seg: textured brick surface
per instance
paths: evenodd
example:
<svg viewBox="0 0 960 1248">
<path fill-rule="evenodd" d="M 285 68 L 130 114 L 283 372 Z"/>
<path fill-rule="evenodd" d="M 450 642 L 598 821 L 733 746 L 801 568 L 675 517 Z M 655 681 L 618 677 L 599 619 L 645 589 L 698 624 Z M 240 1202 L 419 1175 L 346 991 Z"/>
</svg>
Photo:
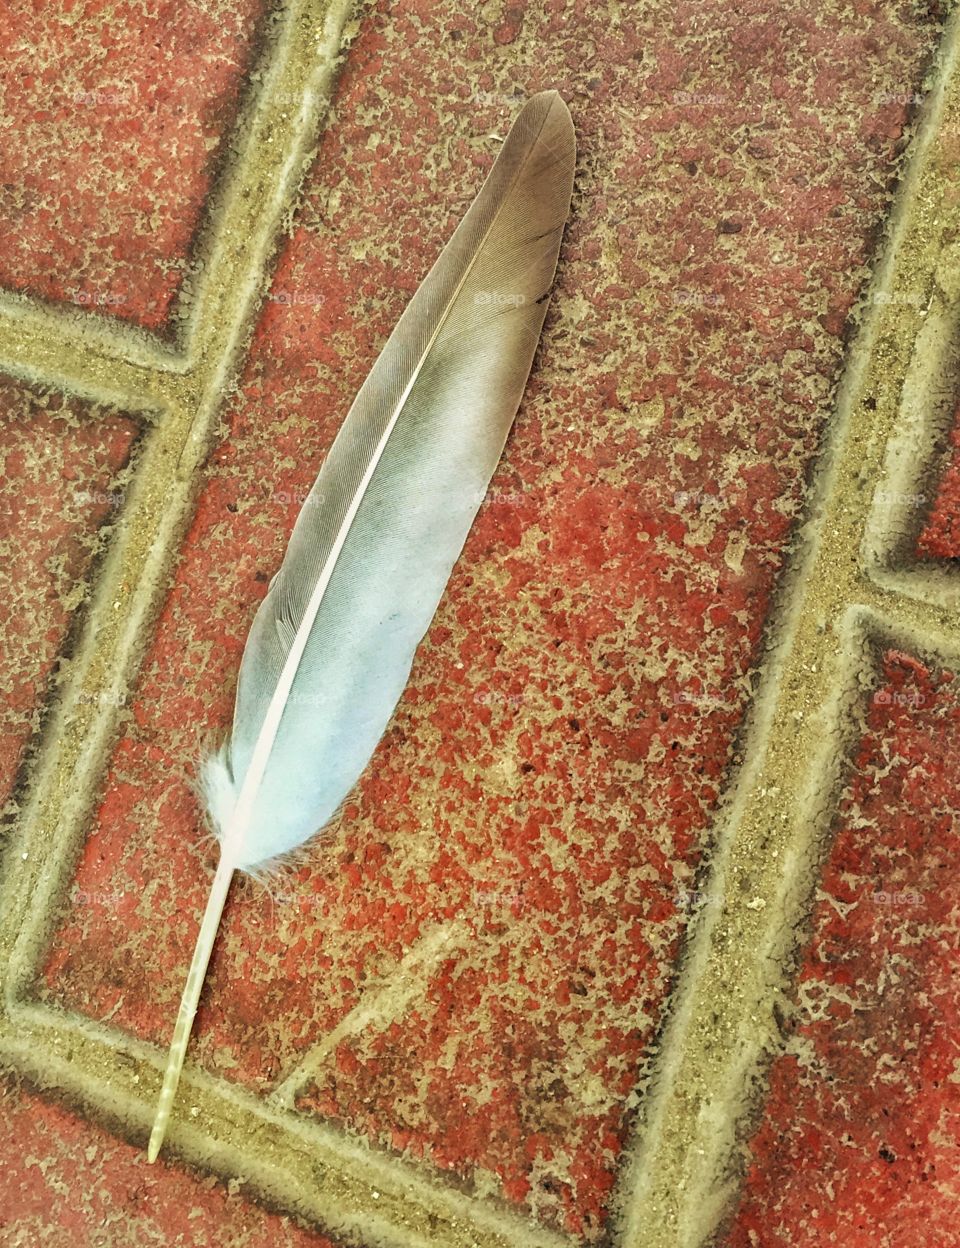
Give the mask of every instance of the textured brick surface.
<svg viewBox="0 0 960 1248">
<path fill-rule="evenodd" d="M 55 662 L 74 614 L 87 592 L 87 575 L 123 498 L 123 484 L 117 477 L 128 460 L 139 429 L 129 417 L 55 394 L 32 390 L 0 377 L 0 664 L 0 679 L 5 693 L 0 711 L 0 794 L 8 799 L 26 744 L 38 726 Z"/>
<path fill-rule="evenodd" d="M 327 1240 L 301 1228 L 285 1216 L 273 1215 L 250 1205 L 239 1182 L 231 1185 L 181 1169 L 152 1169 L 144 1164 L 142 1152 L 60 1107 L 6 1081 L 0 1083 L 0 1106 L 5 1126 L 0 1142 L 0 1170 L 3 1176 L 3 1200 L 0 1206 L 0 1242 L 4 1248 L 63 1248 L 68 1244 L 84 1248 L 128 1248 L 134 1244 L 147 1248 L 208 1248 L 213 1244 L 241 1248 L 333 1248 Z"/>
<path fill-rule="evenodd" d="M 510 446 L 396 717 L 366 778 L 314 862 L 271 904 L 251 889 L 230 901 L 192 1052 L 208 1069 L 265 1091 L 391 972 L 419 936 L 460 924 L 411 1010 L 341 1043 L 308 1089 L 300 1108 L 348 1124 L 379 1143 L 460 1173 L 580 1235 L 598 1233 L 621 1144 L 626 1109 L 656 1027 L 685 913 L 675 899 L 691 875 L 730 758 L 772 586 L 841 365 L 843 329 L 888 200 L 907 103 L 936 30 L 929 14 L 888 5 L 687 9 L 637 8 L 632 29 L 582 5 L 501 9 L 480 18 L 457 7 L 389 4 L 365 19 L 342 78 L 335 122 L 324 138 L 295 234 L 283 253 L 223 445 L 214 453 L 180 566 L 108 773 L 103 802 L 46 968 L 45 997 L 164 1043 L 210 872 L 189 782 L 202 741 L 228 723 L 237 664 L 251 616 L 280 557 L 301 496 L 383 340 L 475 190 L 521 95 L 553 85 L 571 102 L 581 148 L 578 194 L 545 343 Z"/>
<path fill-rule="evenodd" d="M 933 504 L 919 538 L 918 551 L 921 557 L 932 559 L 960 559 L 960 423 L 951 433 L 948 464 L 937 487 Z"/>
<path fill-rule="evenodd" d="M 846 1248 L 913 1248 L 956 1244 L 960 1186 L 960 1058 L 956 946 L 960 923 L 960 888 L 957 883 L 956 760 L 960 743 L 960 702 L 956 677 L 899 652 L 888 651 L 839 816 L 836 838 L 824 873 L 813 918 L 813 939 L 800 972 L 786 1053 L 774 1064 L 767 1115 L 755 1138 L 743 1201 L 728 1243 L 731 1248 L 803 1248 L 834 1244 Z"/>
<path fill-rule="evenodd" d="M 0 284 L 157 327 L 165 321 L 183 275 L 193 233 L 203 211 L 254 40 L 261 0 L 125 0 L 108 6 L 97 0 L 15 0 L 4 5 L 0 33 Z"/>
</svg>

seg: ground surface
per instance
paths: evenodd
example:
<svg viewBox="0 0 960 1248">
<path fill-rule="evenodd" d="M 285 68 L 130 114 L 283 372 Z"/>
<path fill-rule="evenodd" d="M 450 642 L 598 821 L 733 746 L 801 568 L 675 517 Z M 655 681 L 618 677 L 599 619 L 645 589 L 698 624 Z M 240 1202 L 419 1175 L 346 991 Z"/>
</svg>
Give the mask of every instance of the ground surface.
<svg viewBox="0 0 960 1248">
<path fill-rule="evenodd" d="M 2 619 L 0 761 L 7 805 L 4 1062 L 0 1244 L 326 1244 L 322 1231 L 363 1244 L 683 1243 L 948 1245 L 960 1186 L 956 1020 L 956 600 L 948 565 L 958 554 L 957 466 L 951 463 L 952 359 L 932 372 L 946 397 L 914 436 L 915 478 L 887 483 L 883 454 L 912 354 L 955 293 L 948 276 L 960 199 L 949 182 L 953 34 L 934 9 L 890 4 L 633 5 L 421 6 L 405 0 L 358 11 L 244 4 L 17 5 L 5 35 L 0 283 L 21 295 L 0 305 Z M 540 353 L 503 461 L 375 761 L 313 859 L 269 897 L 247 884 L 231 895 L 200 1011 L 170 1147 L 153 1169 L 140 1150 L 212 866 L 193 786 L 199 751 L 228 725 L 242 644 L 306 492 L 352 398 L 409 297 L 469 203 L 522 99 L 550 87 L 567 99 L 579 137 L 576 195 Z M 860 560 L 835 515 L 863 517 L 874 499 L 873 525 L 900 534 L 882 564 L 890 602 L 836 571 Z M 851 602 L 872 610 L 839 716 L 841 623 Z M 803 787 L 814 745 L 827 751 L 831 780 L 813 800 Z M 827 572 L 812 574 L 796 536 L 803 516 Z M 894 197 L 912 139 L 919 189 Z M 855 375 L 883 379 L 849 418 Z M 833 484 L 816 462 L 825 442 L 840 447 Z M 743 1052 L 744 1070 L 731 1082 L 722 1061 Z M 870 272 L 892 255 L 893 286 Z"/>
</svg>

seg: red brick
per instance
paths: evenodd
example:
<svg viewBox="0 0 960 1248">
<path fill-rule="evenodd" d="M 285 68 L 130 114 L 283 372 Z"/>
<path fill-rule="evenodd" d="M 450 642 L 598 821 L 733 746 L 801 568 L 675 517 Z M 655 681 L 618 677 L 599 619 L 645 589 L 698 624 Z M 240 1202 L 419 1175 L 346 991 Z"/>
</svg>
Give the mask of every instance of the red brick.
<svg viewBox="0 0 960 1248">
<path fill-rule="evenodd" d="M 731 1248 L 923 1248 L 956 1245 L 960 1186 L 960 1086 L 957 1079 L 960 1025 L 956 949 L 960 904 L 956 873 L 960 841 L 956 820 L 960 719 L 957 678 L 949 671 L 932 671 L 910 656 L 888 651 L 844 800 L 813 918 L 813 939 L 802 965 L 786 1053 L 774 1063 L 765 1118 L 755 1137 L 743 1201 L 727 1244 Z"/>
<path fill-rule="evenodd" d="M 939 484 L 931 509 L 919 538 L 918 549 L 919 556 L 931 559 L 960 559 L 960 412 L 958 412 L 956 425 L 951 434 L 951 458 Z"/>
<path fill-rule="evenodd" d="M 24 386 L 0 376 L 0 578 L 0 681 L 5 692 L 0 717 L 0 793 L 5 800 L 10 794 L 28 740 L 38 728 L 58 653 L 84 594 L 90 570 L 106 539 L 106 527 L 116 516 L 123 499 L 123 487 L 114 477 L 129 459 L 139 428 L 131 419 L 116 412 Z"/>
<path fill-rule="evenodd" d="M 262 0 L 124 0 L 107 6 L 100 0 L 16 0 L 5 7 L 0 32 L 0 87 L 3 93 L 0 139 L 0 284 L 155 327 L 163 325 L 182 279 L 191 244 L 236 107 L 242 71 L 249 61 Z"/>
</svg>

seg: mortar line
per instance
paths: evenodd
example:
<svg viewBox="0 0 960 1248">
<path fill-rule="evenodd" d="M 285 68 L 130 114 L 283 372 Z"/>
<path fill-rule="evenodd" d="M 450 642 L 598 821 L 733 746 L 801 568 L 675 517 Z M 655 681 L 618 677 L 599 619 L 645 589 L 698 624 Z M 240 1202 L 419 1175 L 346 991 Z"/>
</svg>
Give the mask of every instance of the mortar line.
<svg viewBox="0 0 960 1248">
<path fill-rule="evenodd" d="M 863 598 L 862 609 L 871 622 L 871 630 L 879 634 L 889 632 L 919 652 L 925 652 L 949 665 L 955 665 L 960 675 L 960 623 L 955 610 L 925 601 L 884 586 L 872 585 Z"/>
<path fill-rule="evenodd" d="M 320 1120 L 280 1111 L 262 1098 L 189 1064 L 184 1073 L 183 1089 L 194 1111 L 178 1133 L 176 1152 L 209 1172 L 243 1181 L 265 1199 L 366 1248 L 577 1248 L 575 1239 L 541 1227 L 504 1202 L 480 1201 L 453 1178 L 421 1163 L 410 1164 Z M 129 1139 L 132 1125 L 146 1134 L 152 1119 L 153 1095 L 159 1088 L 163 1065 L 160 1050 L 105 1025 L 41 1005 L 19 1003 L 0 1031 L 0 1056 L 33 1080 L 55 1083 L 72 1100 L 111 1120 L 120 1135 Z M 241 1122 L 259 1146 L 241 1150 L 228 1142 Z"/>
<path fill-rule="evenodd" d="M 867 601 L 890 602 L 890 609 L 900 612 L 911 610 L 929 621 L 933 627 L 941 627 L 949 622 L 960 620 L 960 580 L 952 570 L 933 563 L 930 567 L 920 566 L 910 569 L 871 569 L 866 594 Z"/>
<path fill-rule="evenodd" d="M 85 323 L 88 318 L 82 313 L 71 314 L 38 307 L 18 306 L 12 311 L 10 295 L 0 291 L 0 372 L 34 386 L 51 387 L 94 403 L 101 403 L 138 411 L 156 407 L 170 391 L 165 380 L 173 371 L 163 365 L 161 350 L 136 335 Z"/>
<path fill-rule="evenodd" d="M 955 415 L 956 379 L 960 364 L 960 329 L 957 304 L 960 297 L 960 256 L 955 245 L 946 256 L 940 257 L 926 276 L 932 284 L 905 374 L 899 406 L 900 419 L 889 437 L 880 480 L 868 511 L 861 555 L 869 579 L 888 594 L 899 594 L 926 602 L 932 608 L 960 607 L 960 580 L 938 563 L 919 564 L 916 556 L 917 518 L 920 507 L 929 501 L 919 490 L 921 481 L 928 477 L 933 447 L 952 425 Z"/>
</svg>

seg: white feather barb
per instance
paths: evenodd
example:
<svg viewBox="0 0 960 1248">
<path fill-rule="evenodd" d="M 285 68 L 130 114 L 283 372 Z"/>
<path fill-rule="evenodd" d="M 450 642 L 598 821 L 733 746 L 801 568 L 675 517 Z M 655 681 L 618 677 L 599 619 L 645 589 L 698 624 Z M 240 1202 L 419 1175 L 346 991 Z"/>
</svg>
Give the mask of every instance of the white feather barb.
<svg viewBox="0 0 960 1248">
<path fill-rule="evenodd" d="M 500 457 L 522 395 L 541 330 L 572 190 L 575 143 L 569 112 L 556 91 L 533 96 L 519 114 L 479 194 L 401 317 L 352 405 L 296 521 L 283 562 L 254 618 L 241 663 L 232 729 L 224 747 L 202 765 L 202 788 L 222 853 L 180 1009 L 148 1152 L 154 1161 L 164 1136 L 204 975 L 234 870 L 255 872 L 297 850 L 328 822 L 365 769 L 407 683 L 416 648 L 428 628 Z"/>
</svg>

